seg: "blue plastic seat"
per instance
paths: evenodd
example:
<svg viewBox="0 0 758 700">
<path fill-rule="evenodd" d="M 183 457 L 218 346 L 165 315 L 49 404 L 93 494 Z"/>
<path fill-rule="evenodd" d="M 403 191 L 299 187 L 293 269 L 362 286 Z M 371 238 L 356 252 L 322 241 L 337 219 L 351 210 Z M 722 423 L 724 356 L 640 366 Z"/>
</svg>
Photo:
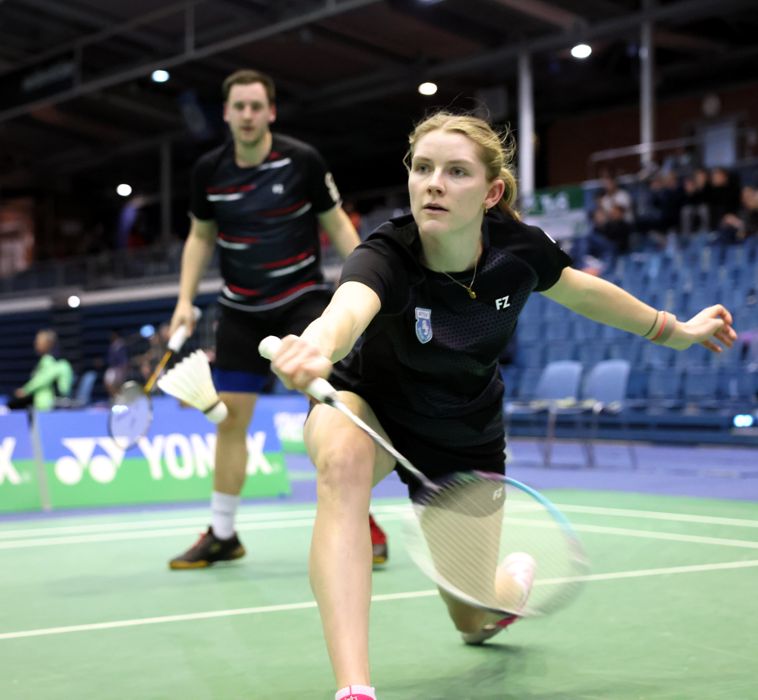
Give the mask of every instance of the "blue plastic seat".
<svg viewBox="0 0 758 700">
<path fill-rule="evenodd" d="M 541 372 L 530 401 L 505 401 L 506 430 L 513 415 L 535 415 L 545 413 L 547 417 L 546 437 L 544 445 L 544 457 L 546 466 L 550 464 L 554 437 L 556 416 L 561 405 L 575 405 L 578 399 L 583 365 L 574 361 L 556 361 L 548 364 Z M 521 380 L 520 397 L 527 396 L 528 387 L 524 384 L 529 380 L 524 373 Z"/>
<path fill-rule="evenodd" d="M 687 408 L 701 410 L 714 410 L 720 408 L 721 404 L 718 398 L 718 372 L 714 369 L 699 367 L 689 367 L 685 373 L 683 383 L 683 396 Z"/>
<path fill-rule="evenodd" d="M 681 396 L 681 383 L 682 377 L 679 369 L 666 367 L 668 368 L 653 368 L 649 370 L 648 379 L 648 410 L 668 410 L 681 407 L 682 403 Z"/>
</svg>

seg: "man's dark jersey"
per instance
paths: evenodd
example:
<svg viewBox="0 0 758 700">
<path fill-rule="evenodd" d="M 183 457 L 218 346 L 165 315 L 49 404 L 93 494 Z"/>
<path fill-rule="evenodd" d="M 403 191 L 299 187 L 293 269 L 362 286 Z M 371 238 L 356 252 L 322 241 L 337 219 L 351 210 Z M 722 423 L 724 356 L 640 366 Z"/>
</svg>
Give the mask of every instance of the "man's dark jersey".
<svg viewBox="0 0 758 700">
<path fill-rule="evenodd" d="M 202 156 L 193 170 L 190 210 L 198 220 L 213 220 L 217 223 L 221 274 L 225 283 L 218 301 L 226 306 L 243 311 L 264 311 L 285 304 L 303 293 L 317 289 L 329 289 L 321 273 L 317 215 L 331 209 L 340 202 L 339 194 L 324 161 L 315 149 L 297 140 L 273 133 L 271 151 L 259 166 L 240 168 L 234 160 L 234 144 L 230 142 Z"/>
<path fill-rule="evenodd" d="M 340 282 L 357 281 L 370 287 L 380 298 L 382 307 L 350 354 L 335 366 L 332 377 L 339 388 L 348 388 L 365 397 L 380 418 L 384 415 L 419 436 L 442 446 L 481 445 L 503 436 L 502 407 L 503 386 L 497 367 L 499 357 L 516 327 L 517 319 L 532 291 L 543 291 L 555 284 L 571 260 L 541 229 L 520 223 L 496 211 L 485 216 L 483 228 L 483 249 L 473 286 L 477 298 L 472 300 L 466 290 L 441 273 L 430 271 L 420 263 L 421 245 L 416 224 L 411 217 L 402 217 L 383 224 L 347 258 Z M 452 276 L 469 286 L 472 270 Z"/>
</svg>

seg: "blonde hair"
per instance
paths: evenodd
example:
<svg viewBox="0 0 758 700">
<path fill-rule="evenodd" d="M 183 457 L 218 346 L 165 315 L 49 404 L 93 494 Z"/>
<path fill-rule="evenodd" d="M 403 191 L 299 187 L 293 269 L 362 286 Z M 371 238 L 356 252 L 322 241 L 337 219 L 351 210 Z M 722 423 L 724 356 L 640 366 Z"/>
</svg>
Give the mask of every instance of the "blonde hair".
<svg viewBox="0 0 758 700">
<path fill-rule="evenodd" d="M 498 133 L 485 121 L 472 115 L 440 111 L 418 123 L 409 137 L 409 147 L 403 161 L 409 171 L 415 146 L 421 137 L 438 130 L 461 133 L 470 139 L 478 148 L 480 158 L 485 168 L 487 178 L 490 182 L 500 178 L 505 185 L 504 193 L 497 205 L 503 212 L 515 219 L 520 218 L 514 206 L 517 195 L 517 181 L 510 169 L 515 150 L 509 130 L 505 130 L 502 134 Z"/>
</svg>

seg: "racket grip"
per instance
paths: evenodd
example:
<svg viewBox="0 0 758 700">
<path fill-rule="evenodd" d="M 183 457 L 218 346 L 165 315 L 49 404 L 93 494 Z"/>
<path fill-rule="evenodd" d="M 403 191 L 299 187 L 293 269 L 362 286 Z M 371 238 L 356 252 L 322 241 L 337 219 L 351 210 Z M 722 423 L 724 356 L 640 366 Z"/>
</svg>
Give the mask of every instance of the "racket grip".
<svg viewBox="0 0 758 700">
<path fill-rule="evenodd" d="M 326 379 L 320 378 L 313 379 L 306 389 L 307 393 L 318 401 L 328 403 L 336 397 L 336 390 Z M 258 350 L 260 355 L 266 359 L 271 360 L 281 345 L 281 339 L 275 336 L 267 336 L 259 343 Z"/>
<path fill-rule="evenodd" d="M 189 334 L 189 329 L 185 324 L 181 324 L 174 332 L 171 336 L 168 342 L 168 349 L 175 353 L 179 352 L 186 341 Z M 195 324 L 199 320 L 202 315 L 201 309 L 193 305 L 193 313 Z"/>
</svg>

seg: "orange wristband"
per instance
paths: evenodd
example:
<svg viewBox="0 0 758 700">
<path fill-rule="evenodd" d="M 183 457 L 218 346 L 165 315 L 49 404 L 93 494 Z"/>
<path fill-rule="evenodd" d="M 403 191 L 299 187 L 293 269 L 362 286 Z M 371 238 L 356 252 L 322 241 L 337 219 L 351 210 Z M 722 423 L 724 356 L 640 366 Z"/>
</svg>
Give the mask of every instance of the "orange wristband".
<svg viewBox="0 0 758 700">
<path fill-rule="evenodd" d="M 664 311 L 663 316 L 663 321 L 658 331 L 650 340 L 654 342 L 662 335 L 667 323 L 667 315 Z"/>
</svg>

